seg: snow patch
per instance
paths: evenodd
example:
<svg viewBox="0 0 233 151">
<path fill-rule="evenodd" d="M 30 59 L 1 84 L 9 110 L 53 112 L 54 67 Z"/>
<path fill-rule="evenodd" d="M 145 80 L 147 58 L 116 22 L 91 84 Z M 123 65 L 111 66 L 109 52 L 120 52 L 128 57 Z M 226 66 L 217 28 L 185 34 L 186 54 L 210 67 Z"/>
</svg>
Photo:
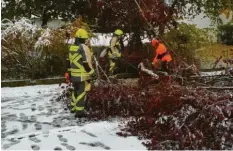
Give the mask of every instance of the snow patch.
<svg viewBox="0 0 233 151">
<path fill-rule="evenodd" d="M 96 150 L 121 149 L 134 150 L 138 149 L 142 150 L 146 150 L 146 147 L 141 144 L 143 140 L 138 140 L 137 137 L 120 137 L 115 133 L 120 131 L 119 125 L 121 121 L 120 119 L 113 119 L 111 122 L 107 121 L 93 122 L 89 121 L 85 121 L 85 119 L 76 119 L 73 114 L 66 110 L 63 102 L 57 102 L 55 98 L 62 92 L 62 90 L 57 83 L 53 85 L 46 85 L 30 86 L 10 88 L 1 88 L 2 92 L 2 110 L 1 114 L 2 122 L 1 120 L 2 142 L 2 149 L 7 150 L 34 150 L 38 149 L 43 150 L 53 150 L 57 149 L 68 150 L 90 150 L 94 149 Z"/>
</svg>

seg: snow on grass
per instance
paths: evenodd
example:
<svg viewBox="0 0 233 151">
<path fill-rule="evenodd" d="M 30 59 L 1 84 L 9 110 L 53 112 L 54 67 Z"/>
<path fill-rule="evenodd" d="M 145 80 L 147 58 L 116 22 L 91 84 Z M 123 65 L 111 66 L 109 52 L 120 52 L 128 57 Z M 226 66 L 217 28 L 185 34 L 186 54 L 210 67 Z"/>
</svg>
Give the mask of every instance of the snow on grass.
<svg viewBox="0 0 233 151">
<path fill-rule="evenodd" d="M 52 92 L 52 94 L 61 92 L 61 89 L 58 84 L 53 84 L 55 85 L 39 85 L 33 86 L 17 87 L 12 88 L 10 87 L 2 88 L 1 91 L 1 96 L 3 100 L 3 98 L 20 97 L 32 97 L 40 95 L 51 94 Z"/>
<path fill-rule="evenodd" d="M 2 92 L 2 111 L 1 113 L 2 149 L 15 150 L 29 150 L 33 149 L 48 150 L 60 149 L 65 150 L 81 149 L 85 150 L 98 149 L 146 149 L 136 137 L 129 137 L 125 138 L 117 136 L 115 133 L 120 131 L 119 123 L 120 119 L 115 119 L 111 121 L 103 121 L 95 122 L 87 121 L 84 119 L 75 119 L 73 114 L 69 113 L 69 111 L 64 110 L 65 106 L 62 102 L 57 102 L 55 98 L 60 94 L 62 90 L 57 83 L 53 85 L 44 85 L 8 88 L 1 88 Z"/>
<path fill-rule="evenodd" d="M 80 150 L 89 150 L 94 149 L 99 150 L 108 149 L 112 149 L 116 150 L 121 149 L 139 149 L 141 150 L 146 148 L 141 145 L 141 141 L 140 141 L 135 137 L 122 138 L 115 135 L 115 132 L 119 131 L 118 125 L 117 121 L 109 123 L 105 121 L 103 122 L 93 123 L 82 126 L 77 126 L 57 129 L 51 130 L 47 132 L 41 133 L 35 136 L 31 137 L 31 138 L 27 135 L 18 136 L 16 140 L 21 140 L 18 144 L 12 146 L 7 149 L 14 150 L 20 149 L 27 150 L 31 149 L 34 144 L 38 146 L 42 150 L 52 150 L 59 147 L 64 150 L 69 149 L 67 150 L 73 149 Z M 4 141 L 5 145 L 11 141 Z"/>
</svg>

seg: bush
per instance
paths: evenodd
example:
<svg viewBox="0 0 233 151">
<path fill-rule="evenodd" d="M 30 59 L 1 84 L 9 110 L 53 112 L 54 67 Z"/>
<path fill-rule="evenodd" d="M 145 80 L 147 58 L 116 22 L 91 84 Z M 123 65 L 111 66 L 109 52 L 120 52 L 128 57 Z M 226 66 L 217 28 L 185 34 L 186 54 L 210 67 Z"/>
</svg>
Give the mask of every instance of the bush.
<svg viewBox="0 0 233 151">
<path fill-rule="evenodd" d="M 228 23 L 228 24 L 220 26 L 218 29 L 219 30 L 218 35 L 218 41 L 224 44 L 231 45 L 233 45 L 233 23 Z"/>
<path fill-rule="evenodd" d="M 2 64 L 2 74 L 3 79 L 8 79 L 15 78 L 13 79 L 30 78 L 42 78 L 46 77 L 50 75 L 54 75 L 62 72 L 62 69 L 57 70 L 58 72 L 53 71 L 58 67 L 64 66 L 65 52 L 65 46 L 64 42 L 62 42 L 60 37 L 56 35 L 56 31 L 52 31 L 49 29 L 42 29 L 35 26 L 31 24 L 29 20 L 25 18 L 21 18 L 21 19 L 14 22 L 7 20 L 2 20 L 2 58 L 1 56 Z"/>
<path fill-rule="evenodd" d="M 195 63 L 195 50 L 204 46 L 206 46 L 210 44 L 214 41 L 211 36 L 211 30 L 209 29 L 200 29 L 193 25 L 182 23 L 180 23 L 177 29 L 173 29 L 163 35 L 164 40 L 167 42 L 170 47 L 174 50 L 177 55 L 172 55 L 177 59 L 179 58 L 177 57 L 182 57 L 182 59 L 186 60 L 187 63 L 191 64 Z"/>
<path fill-rule="evenodd" d="M 6 19 L 2 20 L 2 57 L 1 56 L 2 64 L 2 79 L 21 79 L 30 78 L 34 79 L 50 77 L 57 76 L 63 76 L 65 69 L 66 56 L 68 55 L 68 45 L 65 40 L 67 35 L 67 31 L 69 31 L 71 35 L 74 35 L 75 31 L 81 26 L 85 28 L 86 24 L 81 21 L 83 20 L 77 19 L 73 24 L 62 29 L 51 30 L 47 28 L 48 29 L 43 29 L 39 28 L 31 23 L 31 21 L 25 18 L 20 19 L 15 21 L 11 21 Z"/>
</svg>

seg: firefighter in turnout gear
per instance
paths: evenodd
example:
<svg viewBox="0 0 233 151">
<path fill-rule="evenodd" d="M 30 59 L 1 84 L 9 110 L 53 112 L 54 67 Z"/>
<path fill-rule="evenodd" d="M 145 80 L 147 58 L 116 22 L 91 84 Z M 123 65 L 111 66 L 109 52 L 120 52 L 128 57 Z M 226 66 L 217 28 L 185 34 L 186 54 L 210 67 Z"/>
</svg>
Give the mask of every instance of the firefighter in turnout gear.
<svg viewBox="0 0 233 151">
<path fill-rule="evenodd" d="M 119 59 L 121 56 L 121 49 L 122 51 L 124 46 L 123 43 L 122 39 L 123 33 L 123 31 L 119 29 L 116 29 L 114 33 L 112 39 L 110 41 L 110 46 L 102 51 L 100 55 L 100 62 L 103 62 L 104 58 L 107 56 L 108 59 L 107 59 L 109 63 L 108 71 L 107 72 L 111 74 L 115 74 L 114 73 L 116 70 L 116 65 L 119 61 Z"/>
<path fill-rule="evenodd" d="M 115 30 L 114 34 L 111 40 L 110 41 L 110 46 L 108 50 L 108 53 L 110 64 L 109 72 L 112 74 L 114 73 L 114 71 L 116 68 L 117 61 L 120 61 L 118 60 L 121 56 L 121 51 L 122 47 L 120 41 L 122 40 L 123 32 L 122 30 L 118 29 L 116 30 Z"/>
<path fill-rule="evenodd" d="M 72 92 L 72 98 L 71 107 L 72 107 L 71 111 L 76 113 L 75 117 L 83 117 L 87 115 L 87 112 L 85 111 L 86 101 L 87 92 L 90 91 L 91 87 L 90 81 L 93 75 L 95 74 L 92 65 L 92 53 L 86 44 L 85 44 L 87 39 L 89 38 L 87 31 L 83 29 L 80 29 L 76 32 L 75 37 L 75 41 L 74 45 L 71 45 L 69 49 L 69 56 L 70 68 L 68 69 L 70 76 L 70 81 L 71 81 L 74 88 Z"/>
</svg>

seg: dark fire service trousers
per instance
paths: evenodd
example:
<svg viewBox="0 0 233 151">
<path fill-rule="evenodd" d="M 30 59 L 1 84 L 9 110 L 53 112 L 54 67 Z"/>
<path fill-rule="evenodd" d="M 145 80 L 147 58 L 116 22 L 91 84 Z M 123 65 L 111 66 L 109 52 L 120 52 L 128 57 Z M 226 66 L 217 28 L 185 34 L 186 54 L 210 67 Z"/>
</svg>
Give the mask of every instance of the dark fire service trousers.
<svg viewBox="0 0 233 151">
<path fill-rule="evenodd" d="M 84 111 L 84 110 L 86 106 L 86 99 L 87 93 L 90 89 L 90 83 L 87 81 L 81 81 L 79 82 L 73 82 L 73 85 L 74 89 L 72 93 L 72 104 L 71 102 L 72 107 L 72 111 L 75 112 L 80 112 Z"/>
<path fill-rule="evenodd" d="M 167 72 L 169 74 L 173 73 L 172 72 L 172 65 L 170 60 L 170 62 L 164 61 L 162 63 L 162 69 L 160 70 Z"/>
</svg>

